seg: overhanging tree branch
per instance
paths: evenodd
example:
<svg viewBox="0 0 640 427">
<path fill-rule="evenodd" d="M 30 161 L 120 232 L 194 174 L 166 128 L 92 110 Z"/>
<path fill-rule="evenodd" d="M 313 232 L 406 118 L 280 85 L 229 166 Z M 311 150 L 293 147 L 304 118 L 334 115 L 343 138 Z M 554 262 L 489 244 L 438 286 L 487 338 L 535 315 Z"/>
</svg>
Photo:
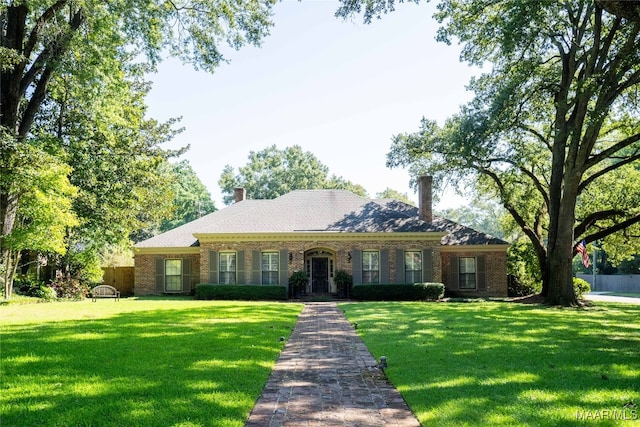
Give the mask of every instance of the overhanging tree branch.
<svg viewBox="0 0 640 427">
<path fill-rule="evenodd" d="M 544 185 L 540 182 L 537 176 L 531 171 L 523 167 L 518 167 L 522 172 L 531 179 L 534 185 L 540 194 L 543 198 L 546 206 L 549 206 L 549 196 L 545 189 Z"/>
<path fill-rule="evenodd" d="M 497 158 L 493 159 L 490 159 L 489 162 L 503 162 L 511 165 L 528 177 L 533 183 L 535 187 L 543 198 L 546 206 L 549 206 L 549 197 L 542 182 L 538 178 L 532 171 L 527 169 L 524 165 L 518 164 L 517 162 L 507 158 Z M 489 169 L 483 168 L 476 168 L 483 173 Z M 497 177 L 495 178 L 498 179 L 497 175 L 493 174 Z"/>
<path fill-rule="evenodd" d="M 536 229 L 530 227 L 514 206 L 507 202 L 506 191 L 504 184 L 496 173 L 488 169 L 480 169 L 479 167 L 478 172 L 487 176 L 496 184 L 501 195 L 501 199 L 505 208 L 512 216 L 515 222 L 519 225 L 522 230 L 529 238 L 539 259 L 543 259 L 546 257 L 546 253 Z"/>
<path fill-rule="evenodd" d="M 618 168 L 635 161 L 640 160 L 640 153 L 630 156 L 623 159 L 595 173 L 584 180 L 580 184 L 578 190 L 579 194 L 593 182 L 597 179 L 606 174 Z"/>
<path fill-rule="evenodd" d="M 535 129 L 530 127 L 523 124 L 517 124 L 516 126 L 520 129 L 526 132 L 531 134 L 543 144 L 551 151 L 552 147 L 547 138 Z"/>
<path fill-rule="evenodd" d="M 640 133 L 637 133 L 626 138 L 621 141 L 589 158 L 585 165 L 585 171 L 593 167 L 599 163 L 608 159 L 613 156 L 618 152 L 627 147 L 639 141 L 640 141 Z"/>
<path fill-rule="evenodd" d="M 605 211 L 594 212 L 590 214 L 577 225 L 574 228 L 574 235 L 579 236 L 583 234 L 594 224 L 598 221 L 602 220 L 611 219 L 621 216 L 625 214 L 625 212 L 620 210 L 615 209 L 603 210 Z"/>
<path fill-rule="evenodd" d="M 640 222 L 640 214 L 638 214 L 632 217 L 631 217 L 624 221 L 607 228 L 599 231 L 590 235 L 584 237 L 585 242 L 588 243 L 598 240 L 602 239 L 617 232 L 625 229 Z"/>
</svg>

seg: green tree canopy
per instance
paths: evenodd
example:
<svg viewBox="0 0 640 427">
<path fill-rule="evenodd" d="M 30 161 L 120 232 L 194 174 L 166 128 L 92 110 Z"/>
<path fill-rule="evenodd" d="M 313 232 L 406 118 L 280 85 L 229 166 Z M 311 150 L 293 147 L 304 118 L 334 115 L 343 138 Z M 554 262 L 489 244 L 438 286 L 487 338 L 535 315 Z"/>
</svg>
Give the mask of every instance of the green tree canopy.
<svg viewBox="0 0 640 427">
<path fill-rule="evenodd" d="M 459 207 L 446 209 L 438 213 L 438 215 L 472 228 L 478 231 L 480 231 L 502 239 L 506 238 L 502 223 L 502 219 L 507 213 L 501 205 L 494 199 L 474 197 L 468 205 L 460 206 Z"/>
<path fill-rule="evenodd" d="M 379 193 L 376 193 L 376 198 L 386 198 L 399 200 L 407 204 L 412 205 L 416 204 L 412 201 L 407 193 L 402 193 L 396 190 L 390 188 L 386 188 L 385 190 Z"/>
<path fill-rule="evenodd" d="M 201 181 L 187 160 L 182 161 L 168 165 L 172 177 L 173 197 L 173 205 L 171 217 L 163 219 L 159 232 L 163 232 L 187 223 L 216 210 L 215 205 L 207 188 Z"/>
<path fill-rule="evenodd" d="M 161 123 L 145 118 L 146 107 L 143 100 L 150 87 L 143 79 L 142 67 L 128 63 L 125 59 L 108 61 L 106 57 L 118 58 L 118 52 L 104 47 L 100 61 L 93 58 L 93 54 L 80 50 L 60 64 L 49 85 L 49 93 L 31 127 L 31 134 L 22 139 L 24 145 L 38 142 L 40 147 L 70 166 L 69 181 L 78 190 L 73 202 L 73 210 L 80 223 L 66 230 L 66 249 L 62 256 L 50 256 L 50 265 L 57 264 L 56 268 L 89 280 L 101 279 L 100 258 L 106 247 L 127 245 L 131 231 L 159 221 L 166 216 L 170 206 L 170 199 L 166 198 L 163 190 L 171 180 L 159 169 L 169 158 L 179 153 L 161 148 L 177 131 L 171 129 L 173 122 Z M 94 61 L 93 72 L 110 78 L 96 78 L 95 74 L 76 72 L 81 63 Z M 26 200 L 22 200 L 19 211 L 26 208 Z M 39 135 L 37 141 L 32 135 Z"/>
<path fill-rule="evenodd" d="M 366 192 L 364 188 L 334 175 L 329 176 L 329 169 L 318 160 L 316 156 L 309 152 L 304 152 L 301 147 L 297 145 L 280 150 L 274 145 L 258 152 L 250 152 L 247 165 L 239 168 L 239 172 L 236 175 L 233 167 L 226 165 L 218 182 L 222 191 L 224 204 L 232 204 L 234 197 L 234 188 L 241 187 L 245 189 L 249 198 L 256 199 L 272 199 L 297 189 L 345 189 L 366 198 Z"/>
<path fill-rule="evenodd" d="M 11 261 L 21 247 L 13 237 L 16 225 L 34 220 L 33 198 L 26 196 L 12 168 L 29 148 L 56 157 L 61 172 L 65 164 L 72 167 L 68 179 L 77 191 L 65 192 L 78 224 L 66 230 L 66 256 L 71 257 L 80 250 L 77 259 L 94 259 L 100 246 L 120 241 L 145 223 L 156 221 L 168 210 L 162 192 L 165 176 L 157 168 L 176 153 L 160 149 L 160 145 L 173 136 L 172 122 L 160 123 L 145 117 L 144 98 L 150 87 L 143 80 L 143 73 L 153 71 L 162 54 L 173 55 L 209 72 L 225 60 L 224 46 L 236 49 L 247 43 L 256 44 L 269 32 L 273 1 L 242 0 L 231 3 L 206 0 L 156 2 L 144 0 L 102 1 L 42 0 L 12 0 L 0 3 L 0 56 L 2 73 L 0 77 L 0 177 L 0 270 L 6 297 L 10 297 L 14 270 Z M 46 186 L 33 182 L 34 187 Z M 51 177 L 36 177 L 45 180 Z"/>
<path fill-rule="evenodd" d="M 199 178 L 187 160 L 177 162 L 163 162 L 156 170 L 157 176 L 163 181 L 163 185 L 157 190 L 158 204 L 166 207 L 161 216 L 144 215 L 143 228 L 134 230 L 129 237 L 134 242 L 139 242 L 199 218 L 216 210 L 215 205 L 208 190 Z M 122 250 L 116 247 L 117 252 Z"/>
<path fill-rule="evenodd" d="M 10 233 L 3 236 L 4 244 L 13 249 L 6 258 L 2 278 L 5 285 L 4 291 L 8 296 L 12 291 L 7 285 L 11 283 L 10 278 L 15 274 L 22 249 L 42 252 L 67 253 L 67 230 L 79 224 L 78 219 L 72 208 L 73 201 L 77 194 L 77 190 L 69 181 L 68 177 L 72 169 L 57 158 L 35 147 L 28 145 L 15 146 L 16 154 L 10 158 L 0 157 L 3 169 L 11 172 L 0 175 L 0 180 L 7 182 L 21 195 L 23 206 L 16 218 Z M 4 164 L 10 159 L 11 164 Z"/>
</svg>

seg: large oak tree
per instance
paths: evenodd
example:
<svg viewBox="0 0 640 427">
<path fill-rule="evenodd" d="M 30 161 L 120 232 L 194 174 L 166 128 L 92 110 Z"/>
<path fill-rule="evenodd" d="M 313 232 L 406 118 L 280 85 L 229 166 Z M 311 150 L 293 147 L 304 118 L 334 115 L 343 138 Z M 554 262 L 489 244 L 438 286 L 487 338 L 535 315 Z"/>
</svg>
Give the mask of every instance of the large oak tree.
<svg viewBox="0 0 640 427">
<path fill-rule="evenodd" d="M 462 60 L 491 69 L 469 83 L 476 97 L 442 126 L 423 118 L 420 132 L 395 136 L 388 160 L 390 166 L 409 166 L 417 173 L 432 173 L 442 179 L 471 179 L 479 190 L 495 194 L 533 245 L 542 271 L 543 292 L 549 304 L 574 305 L 578 303 L 572 287 L 572 260 L 579 242 L 615 238 L 637 246 L 638 224 L 640 220 L 640 186 L 637 181 L 640 165 L 640 131 L 638 87 L 640 83 L 640 22 L 606 12 L 597 1 L 449 0 L 440 2 L 436 16 L 442 24 L 438 38 L 448 43 L 457 40 L 462 46 Z"/>
</svg>

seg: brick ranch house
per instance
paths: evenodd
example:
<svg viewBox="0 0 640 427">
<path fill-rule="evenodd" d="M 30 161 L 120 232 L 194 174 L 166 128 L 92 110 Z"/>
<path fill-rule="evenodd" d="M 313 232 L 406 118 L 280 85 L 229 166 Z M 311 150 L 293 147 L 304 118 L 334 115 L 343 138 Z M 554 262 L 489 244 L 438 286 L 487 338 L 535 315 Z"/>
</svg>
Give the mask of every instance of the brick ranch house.
<svg viewBox="0 0 640 427">
<path fill-rule="evenodd" d="M 354 285 L 366 283 L 395 284 L 422 282 L 442 282 L 447 290 L 466 296 L 507 296 L 506 252 L 509 244 L 501 240 L 432 214 L 431 177 L 420 177 L 419 182 L 419 208 L 391 199 L 366 199 L 344 190 L 296 190 L 272 200 L 247 200 L 244 189 L 235 189 L 235 201 L 232 205 L 135 245 L 135 295 L 190 294 L 198 283 L 227 284 L 277 284 L 286 286 L 290 275 L 297 270 L 305 270 L 310 278 L 306 291 L 310 294 L 330 294 L 338 292 L 332 278 L 337 270 L 344 270 L 353 276 Z"/>
</svg>

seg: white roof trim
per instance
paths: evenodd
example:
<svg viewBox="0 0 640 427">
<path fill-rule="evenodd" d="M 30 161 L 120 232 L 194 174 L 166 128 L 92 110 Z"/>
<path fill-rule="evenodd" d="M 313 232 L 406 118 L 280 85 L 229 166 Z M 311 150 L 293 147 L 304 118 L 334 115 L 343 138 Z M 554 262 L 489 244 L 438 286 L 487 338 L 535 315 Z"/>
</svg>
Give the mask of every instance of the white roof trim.
<svg viewBox="0 0 640 427">
<path fill-rule="evenodd" d="M 343 232 L 303 232 L 299 233 L 194 233 L 194 237 L 198 239 L 201 244 L 214 242 L 229 241 L 239 242 L 258 241 L 312 241 L 321 240 L 325 241 L 330 240 L 351 241 L 374 240 L 412 240 L 439 241 L 448 233 L 442 232 L 410 232 L 405 233 L 401 232 L 371 233 Z"/>
</svg>

